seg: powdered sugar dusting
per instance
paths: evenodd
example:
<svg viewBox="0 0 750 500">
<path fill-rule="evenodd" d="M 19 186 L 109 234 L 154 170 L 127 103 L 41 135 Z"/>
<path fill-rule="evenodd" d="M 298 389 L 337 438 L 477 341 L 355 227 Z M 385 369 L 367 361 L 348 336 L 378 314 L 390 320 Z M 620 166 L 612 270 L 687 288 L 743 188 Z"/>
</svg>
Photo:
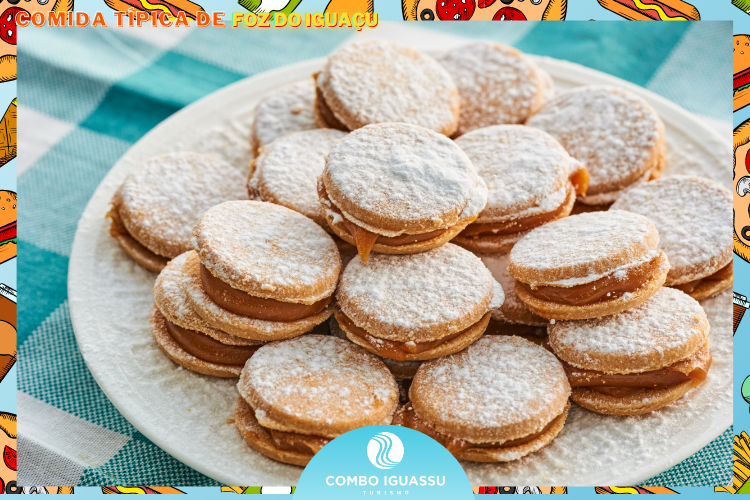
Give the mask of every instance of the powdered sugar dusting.
<svg viewBox="0 0 750 500">
<path fill-rule="evenodd" d="M 348 341 L 331 336 L 307 335 L 285 341 L 272 343 L 262 347 L 247 361 L 237 386 L 238 391 L 256 410 L 256 416 L 261 425 L 278 428 L 279 423 L 271 417 L 274 413 L 288 415 L 296 421 L 314 420 L 318 425 L 318 431 L 340 434 L 342 421 L 349 423 L 343 431 L 365 425 L 373 425 L 392 415 L 396 405 L 398 394 L 395 380 L 384 364 L 373 355 Z"/>
<path fill-rule="evenodd" d="M 401 341 L 416 340 L 418 335 L 428 335 L 436 326 L 448 328 L 455 332 L 475 323 L 492 308 L 495 281 L 480 259 L 468 251 L 452 244 L 447 244 L 432 250 L 418 254 L 402 255 L 371 254 L 367 266 L 357 256 L 350 262 L 342 275 L 340 287 L 337 296 L 342 311 L 360 327 L 377 331 L 379 337 Z"/>
<path fill-rule="evenodd" d="M 731 261 L 732 243 L 732 192 L 722 186 L 706 179 L 689 176 L 674 176 L 642 184 L 627 190 L 611 208 L 631 211 L 646 216 L 655 224 L 660 236 L 660 245 L 669 259 L 671 267 L 666 284 L 679 284 L 701 278 L 713 273 Z"/>
<path fill-rule="evenodd" d="M 246 199 L 247 195 L 241 174 L 230 165 L 218 159 L 192 152 L 181 152 L 156 156 L 146 161 L 132 172 L 124 181 L 115 197 L 121 200 L 118 207 L 124 223 L 131 235 L 150 250 L 160 255 L 176 256 L 190 249 L 190 231 L 201 214 L 206 210 L 224 201 Z"/>
<path fill-rule="evenodd" d="M 345 136 L 345 132 L 329 129 L 317 129 L 308 131 L 293 133 L 278 139 L 266 146 L 256 161 L 256 169 L 253 182 L 257 187 L 263 200 L 276 203 L 301 213 L 321 225 L 325 225 L 325 219 L 317 191 L 317 178 L 322 172 L 325 166 L 325 159 L 333 145 Z"/>
<path fill-rule="evenodd" d="M 519 337 L 493 336 L 482 337 L 463 351 L 446 357 L 424 362 L 417 373 L 412 386 L 414 390 L 418 387 L 421 394 L 420 401 L 428 410 L 430 415 L 438 415 L 438 425 L 442 422 L 451 422 L 451 427 L 465 427 L 471 429 L 495 429 L 534 420 L 545 414 L 557 416 L 563 409 L 570 393 L 570 388 L 562 365 L 553 354 L 541 347 Z M 540 423 L 542 427 L 548 420 Z"/>
<path fill-rule="evenodd" d="M 557 354 L 571 364 L 580 368 L 615 373 L 639 372 L 657 369 L 673 363 L 690 355 L 708 339 L 708 322 L 705 312 L 698 302 L 679 290 L 663 287 L 641 305 L 613 315 L 595 319 L 571 321 L 558 321 L 548 328 L 550 343 Z M 696 349 L 686 350 L 686 345 L 691 345 Z M 622 360 L 627 357 L 625 369 Z"/>
<path fill-rule="evenodd" d="M 661 124 L 660 119 L 646 102 L 630 92 L 618 88 L 601 86 L 587 86 L 573 89 L 558 96 L 548 103 L 540 112 L 529 119 L 526 125 L 544 130 L 557 139 L 573 157 L 583 162 L 590 174 L 590 195 L 613 190 L 614 186 L 643 175 L 648 168 L 647 161 L 657 146 Z"/>
<path fill-rule="evenodd" d="M 635 213 L 618 210 L 611 210 L 604 212 L 584 213 L 563 218 L 533 229 L 514 246 L 510 253 L 510 271 L 516 277 L 515 266 L 524 269 L 545 270 L 559 268 L 570 268 L 573 275 L 569 278 L 585 278 L 587 282 L 596 280 L 603 270 L 593 267 L 617 256 L 628 255 L 628 263 L 644 258 L 651 251 L 646 242 L 647 237 L 654 232 L 654 225 L 645 217 Z M 580 279 L 569 285 L 580 284 Z"/>
<path fill-rule="evenodd" d="M 497 43 L 480 41 L 452 49 L 437 57 L 438 62 L 445 67 L 456 83 L 459 93 L 461 105 L 459 127 L 460 134 L 479 128 L 493 125 L 523 123 L 530 114 L 544 101 L 545 84 L 536 69 L 536 64 L 519 51 L 511 47 Z"/>
<path fill-rule="evenodd" d="M 319 226 L 304 216 L 284 207 L 268 203 L 249 201 L 224 203 L 206 212 L 194 227 L 192 243 L 202 262 L 213 275 L 235 287 L 256 295 L 270 297 L 292 302 L 311 303 L 330 295 L 335 288 L 341 265 L 338 249 L 331 237 Z"/>
<path fill-rule="evenodd" d="M 455 142 L 467 155 L 489 189 L 488 203 L 476 221 L 480 223 L 500 222 L 516 216 L 521 212 L 528 216 L 549 211 L 561 205 L 565 199 L 570 175 L 579 168 L 580 163 L 571 157 L 554 138 L 540 130 L 518 125 L 500 125 L 475 130 L 459 137 Z M 551 207 L 544 202 L 552 198 Z"/>
<path fill-rule="evenodd" d="M 320 76 L 319 84 L 324 90 L 325 98 L 329 102 L 329 93 L 325 91 L 327 86 L 359 126 L 385 122 L 403 122 L 419 125 L 440 132 L 452 127 L 459 104 L 456 86 L 446 70 L 429 56 L 400 44 L 379 40 L 350 43 L 332 54 Z M 329 107 L 338 118 L 348 125 L 336 108 L 329 103 Z"/>
<path fill-rule="evenodd" d="M 282 87 L 267 97 L 257 106 L 254 127 L 255 138 L 259 147 L 266 146 L 278 138 L 294 132 L 316 129 L 313 113 L 315 96 L 315 84 L 312 78 Z"/>
<path fill-rule="evenodd" d="M 404 220 L 439 220 L 443 228 L 453 225 L 466 207 L 469 212 L 476 212 L 482 200 L 486 198 L 486 187 L 477 174 L 470 160 L 456 144 L 445 136 L 417 126 L 397 123 L 389 123 L 368 126 L 350 133 L 332 148 L 327 160 L 326 171 L 336 188 L 360 208 L 371 213 Z M 326 185 L 330 196 L 332 190 Z"/>
</svg>

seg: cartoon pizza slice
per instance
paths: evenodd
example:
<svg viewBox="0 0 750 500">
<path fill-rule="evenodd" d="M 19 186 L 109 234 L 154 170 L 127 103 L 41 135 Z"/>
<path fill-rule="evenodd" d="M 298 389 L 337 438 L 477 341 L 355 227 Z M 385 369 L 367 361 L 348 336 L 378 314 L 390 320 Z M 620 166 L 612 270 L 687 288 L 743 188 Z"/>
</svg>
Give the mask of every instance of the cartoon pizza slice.
<svg viewBox="0 0 750 500">
<path fill-rule="evenodd" d="M 471 20 L 515 21 L 532 20 L 564 20 L 566 16 L 567 0 L 402 0 L 402 12 L 404 20 L 440 21 Z"/>
<path fill-rule="evenodd" d="M 0 3 L 0 83 L 15 80 L 17 76 L 16 60 L 17 48 L 17 28 L 16 23 L 17 15 L 21 12 L 31 13 L 38 12 L 60 12 L 73 10 L 73 0 L 27 0 L 23 2 L 19 0 L 7 0 Z"/>
</svg>

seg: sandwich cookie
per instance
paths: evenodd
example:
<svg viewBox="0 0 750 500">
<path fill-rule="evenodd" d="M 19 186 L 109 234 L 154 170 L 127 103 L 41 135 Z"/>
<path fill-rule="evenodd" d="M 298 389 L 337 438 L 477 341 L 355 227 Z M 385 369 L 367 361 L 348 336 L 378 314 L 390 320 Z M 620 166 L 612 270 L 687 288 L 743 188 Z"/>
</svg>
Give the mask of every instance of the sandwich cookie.
<svg viewBox="0 0 750 500">
<path fill-rule="evenodd" d="M 353 259 L 345 269 L 336 295 L 339 308 L 334 317 L 351 341 L 380 356 L 403 361 L 425 360 L 447 355 L 465 348 L 479 338 L 485 331 L 493 309 L 500 307 L 504 299 L 503 290 L 480 260 L 470 252 L 451 243 L 423 253 L 403 256 L 374 254 L 367 265 L 359 258 Z"/>
<path fill-rule="evenodd" d="M 546 342 L 548 320 L 531 312 L 519 298 L 516 292 L 516 280 L 511 276 L 508 268 L 509 262 L 509 254 L 483 254 L 479 257 L 490 271 L 494 279 L 499 282 L 504 292 L 505 298 L 500 308 L 492 309 L 491 318 L 485 334 L 516 335 L 541 345 Z"/>
<path fill-rule="evenodd" d="M 651 106 L 641 98 L 626 90 L 605 86 L 584 86 L 562 93 L 553 99 L 527 121 L 526 125 L 544 130 L 557 139 L 572 156 L 583 163 L 590 175 L 589 187 L 585 196 L 579 196 L 578 200 L 585 205 L 595 205 L 603 209 L 616 200 L 624 188 L 636 183 L 660 177 L 665 165 L 665 135 L 663 123 Z"/>
<path fill-rule="evenodd" d="M 549 342 L 554 352 L 562 361 L 572 389 L 571 399 L 583 407 L 598 413 L 614 415 L 636 415 L 651 412 L 672 403 L 705 380 L 711 364 L 708 335 L 709 325 L 706 314 L 698 302 L 675 288 L 664 287 L 641 305 L 611 316 L 579 321 L 559 321 L 549 326 Z"/>
<path fill-rule="evenodd" d="M 184 277 L 182 269 L 189 255 L 195 251 L 189 251 L 171 260 L 158 276 L 153 289 L 155 305 L 151 317 L 151 329 L 158 346 L 170 359 L 185 368 L 202 374 L 220 377 L 239 377 L 245 362 L 264 342 L 240 338 L 216 329 L 195 313 L 185 293 L 182 283 Z"/>
<path fill-rule="evenodd" d="M 365 426 L 390 424 L 399 401 L 395 380 L 383 363 L 363 349 L 347 341 L 332 336 L 306 335 L 293 339 L 262 346 L 245 365 L 237 387 L 239 394 L 235 407 L 235 423 L 246 442 L 257 451 L 275 460 L 291 464 L 303 466 L 324 446 L 333 439 L 351 430 Z"/>
<path fill-rule="evenodd" d="M 449 136 L 456 131 L 459 115 L 459 97 L 456 86 L 447 71 L 431 57 L 403 45 L 383 40 L 373 40 L 348 44 L 330 56 L 322 71 L 315 76 L 317 88 L 315 107 L 316 118 L 319 127 L 355 130 L 370 124 L 388 122 L 403 122 L 421 126 Z"/>
<path fill-rule="evenodd" d="M 311 78 L 303 81 L 281 87 L 260 102 L 256 109 L 251 134 L 252 150 L 257 157 L 259 149 L 290 133 L 313 129 L 317 127 L 314 117 L 315 85 Z"/>
<path fill-rule="evenodd" d="M 522 124 L 535 111 L 543 106 L 549 81 L 541 74 L 532 60 L 516 49 L 499 43 L 481 41 L 472 43 L 447 51 L 437 58 L 438 62 L 443 65 L 456 83 L 460 99 L 460 113 L 459 126 L 456 134 L 461 135 L 474 129 L 503 124 Z"/>
<path fill-rule="evenodd" d="M 367 263 L 370 251 L 391 254 L 407 254 L 425 251 L 442 245 L 454 237 L 476 218 L 487 203 L 487 187 L 464 152 L 446 136 L 418 126 L 400 123 L 385 123 L 366 126 L 351 133 L 333 146 L 318 184 L 318 192 L 329 226 L 342 239 L 355 245 L 362 260 Z"/>
<path fill-rule="evenodd" d="M 277 204 L 289 208 L 310 218 L 328 232 L 333 233 L 325 218 L 325 213 L 319 201 L 317 193 L 317 180 L 325 166 L 325 159 L 333 145 L 345 136 L 344 132 L 331 129 L 318 129 L 292 133 L 276 140 L 261 149 L 261 153 L 251 164 L 251 171 L 248 181 L 248 191 L 250 198 Z M 333 237 L 340 250 L 352 254 L 357 252 L 354 246 L 337 237 Z"/>
<path fill-rule="evenodd" d="M 733 200 L 732 193 L 719 184 L 704 178 L 689 176 L 674 176 L 635 186 L 629 189 L 613 204 L 612 209 L 627 210 L 647 216 L 655 225 L 659 233 L 660 247 L 668 257 L 671 266 L 664 285 L 680 289 L 698 301 L 708 298 L 732 286 L 733 280 L 732 254 L 733 242 L 731 237 Z"/>
<path fill-rule="evenodd" d="M 454 141 L 467 155 L 489 189 L 487 204 L 474 222 L 470 224 L 452 241 L 474 252 L 495 253 L 508 252 L 520 238 L 533 228 L 566 216 L 571 212 L 577 195 L 585 194 L 588 184 L 588 173 L 579 162 L 571 157 L 553 137 L 540 130 L 520 125 L 497 125 L 471 131 Z"/>
<path fill-rule="evenodd" d="M 571 391 L 563 366 L 551 352 L 519 337 L 497 336 L 485 336 L 461 352 L 423 363 L 416 375 L 409 390 L 410 402 L 401 407 L 393 423 L 417 430 L 433 438 L 444 446 L 458 459 L 482 462 L 503 462 L 516 460 L 549 444 L 562 430 L 570 405 L 568 401 Z"/>
<path fill-rule="evenodd" d="M 659 236 L 653 222 L 641 215 L 620 210 L 610 210 L 570 216 L 534 229 L 514 246 L 510 253 L 509 272 L 517 280 L 516 293 L 531 312 L 548 319 L 587 319 L 614 314 L 641 304 L 651 296 L 663 285 L 669 270 L 669 260 L 659 247 Z"/>
<path fill-rule="evenodd" d="M 341 267 L 339 253 L 331 237 L 310 219 L 282 206 L 257 201 L 236 201 L 223 203 L 205 212 L 194 227 L 192 242 L 197 254 L 189 255 L 183 268 L 183 284 L 189 300 L 196 312 L 213 327 L 235 336 L 264 341 L 290 338 L 309 331 L 326 320 L 333 312 L 332 295 L 336 287 Z"/>
<path fill-rule="evenodd" d="M 422 362 L 423 361 L 401 361 L 385 357 L 378 357 L 392 373 L 396 381 L 400 383 L 405 381 L 409 381 L 413 378 Z M 339 325 L 334 316 L 328 321 L 329 329 L 331 334 L 342 339 L 349 341 L 346 333 Z"/>
<path fill-rule="evenodd" d="M 226 162 L 205 155 L 189 152 L 166 154 L 149 159 L 138 167 L 126 178 L 113 197 L 111 209 L 107 215 L 111 220 L 110 234 L 137 263 L 149 270 L 159 272 L 164 268 L 169 260 L 191 249 L 190 240 L 190 231 L 200 215 L 206 210 L 225 201 L 247 199 L 247 194 L 242 185 L 243 177 L 236 169 Z"/>
</svg>

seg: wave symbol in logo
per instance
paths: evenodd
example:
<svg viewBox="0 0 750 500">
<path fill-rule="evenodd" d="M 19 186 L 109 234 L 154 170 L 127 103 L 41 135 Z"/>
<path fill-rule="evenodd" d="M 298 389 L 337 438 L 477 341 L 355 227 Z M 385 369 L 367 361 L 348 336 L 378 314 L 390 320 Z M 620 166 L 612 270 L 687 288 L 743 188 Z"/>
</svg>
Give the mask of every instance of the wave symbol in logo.
<svg viewBox="0 0 750 500">
<path fill-rule="evenodd" d="M 383 469 L 390 469 L 397 465 L 403 459 L 404 451 L 404 447 L 402 441 L 395 434 L 388 432 L 382 432 L 372 437 L 367 446 L 367 455 L 371 463 L 376 467 Z"/>
</svg>

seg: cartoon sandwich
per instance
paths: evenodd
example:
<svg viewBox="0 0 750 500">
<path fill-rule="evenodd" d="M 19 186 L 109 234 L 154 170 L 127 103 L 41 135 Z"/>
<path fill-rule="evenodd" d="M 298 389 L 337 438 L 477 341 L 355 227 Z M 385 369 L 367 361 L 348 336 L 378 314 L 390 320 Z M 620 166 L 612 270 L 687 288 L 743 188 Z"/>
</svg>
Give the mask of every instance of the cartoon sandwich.
<svg viewBox="0 0 750 500">
<path fill-rule="evenodd" d="M 598 0 L 599 4 L 606 9 L 611 11 L 629 20 L 667 20 L 700 21 L 700 15 L 697 9 L 692 5 L 682 0 Z"/>
<path fill-rule="evenodd" d="M 483 20 L 506 21 L 541 20 L 565 20 L 567 5 L 567 0 L 407 0 L 402 0 L 402 12 L 404 20 L 417 20 L 428 21 L 441 20 L 445 21 L 462 20 Z"/>
<path fill-rule="evenodd" d="M 736 111 L 750 104 L 750 35 L 733 35 L 733 110 Z"/>
<path fill-rule="evenodd" d="M 19 1 L 0 2 L 0 83 L 13 80 L 17 78 L 16 57 L 17 32 L 16 21 L 16 16 L 21 12 L 31 13 L 36 12 L 42 12 L 47 13 L 51 11 L 57 12 L 73 10 L 73 0 L 26 0 L 22 5 Z"/>
<path fill-rule="evenodd" d="M 17 239 L 17 195 L 14 191 L 0 190 L 0 264 L 16 257 Z"/>
</svg>

